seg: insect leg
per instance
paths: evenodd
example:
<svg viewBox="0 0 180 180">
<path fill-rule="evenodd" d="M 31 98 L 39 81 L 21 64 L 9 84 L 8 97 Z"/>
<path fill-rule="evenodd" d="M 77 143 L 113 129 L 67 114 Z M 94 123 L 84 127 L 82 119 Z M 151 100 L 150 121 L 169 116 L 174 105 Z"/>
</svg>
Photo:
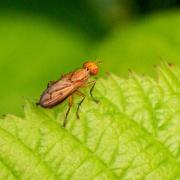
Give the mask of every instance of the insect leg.
<svg viewBox="0 0 180 180">
<path fill-rule="evenodd" d="M 76 114 L 78 120 L 80 118 L 79 113 L 80 106 L 81 106 L 86 96 L 84 94 L 77 90 L 75 93 L 80 96 L 83 97 L 82 99 L 78 104 L 78 105 L 77 109 Z"/>
<path fill-rule="evenodd" d="M 92 93 L 94 89 L 96 82 L 95 80 L 93 81 L 88 82 L 81 87 L 87 87 L 92 85 L 91 89 L 90 90 L 90 95 L 93 101 L 97 103 L 99 103 L 99 101 L 95 98 L 94 97 Z"/>
<path fill-rule="evenodd" d="M 90 90 L 90 95 L 93 101 L 97 103 L 99 103 L 99 102 L 95 97 L 94 99 L 93 92 L 94 88 L 96 83 L 96 81 L 93 81 L 89 82 L 89 84 L 93 84 Z"/>
<path fill-rule="evenodd" d="M 67 123 L 67 118 L 73 103 L 73 100 L 72 95 L 68 97 L 68 104 L 69 106 L 67 111 L 65 117 L 63 124 L 63 127 L 65 127 Z"/>
</svg>

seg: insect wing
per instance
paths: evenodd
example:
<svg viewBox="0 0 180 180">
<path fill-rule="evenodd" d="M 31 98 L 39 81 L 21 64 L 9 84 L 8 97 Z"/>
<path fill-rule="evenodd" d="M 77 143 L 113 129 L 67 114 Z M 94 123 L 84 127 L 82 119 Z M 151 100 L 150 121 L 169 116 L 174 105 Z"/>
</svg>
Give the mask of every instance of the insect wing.
<svg viewBox="0 0 180 180">
<path fill-rule="evenodd" d="M 47 108 L 49 107 L 50 108 L 58 104 L 68 97 L 73 91 L 74 89 L 74 85 L 70 82 L 64 81 L 60 80 L 62 81 L 59 81 L 48 88 L 44 93 L 41 98 L 40 103 L 43 107 L 47 107 Z"/>
</svg>

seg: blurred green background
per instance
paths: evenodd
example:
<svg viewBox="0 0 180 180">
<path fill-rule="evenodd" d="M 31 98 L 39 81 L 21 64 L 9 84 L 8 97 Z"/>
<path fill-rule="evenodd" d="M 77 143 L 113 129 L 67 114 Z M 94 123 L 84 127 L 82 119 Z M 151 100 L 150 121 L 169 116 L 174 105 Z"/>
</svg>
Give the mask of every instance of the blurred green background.
<svg viewBox="0 0 180 180">
<path fill-rule="evenodd" d="M 153 66 L 163 60 L 180 65 L 180 1 L 176 0 L 131 0 L 127 1 L 123 0 L 71 0 L 67 1 L 63 0 L 0 0 L 0 79 L 1 85 L 0 92 L 1 96 L 0 107 L 0 114 L 12 113 L 18 115 L 22 113 L 21 105 L 26 97 L 36 102 L 49 80 L 57 79 L 62 74 L 81 66 L 82 63 L 87 60 L 101 59 L 103 63 L 101 67 L 101 74 L 107 71 L 126 76 L 129 68 L 141 73 L 147 73 L 153 75 Z"/>
</svg>

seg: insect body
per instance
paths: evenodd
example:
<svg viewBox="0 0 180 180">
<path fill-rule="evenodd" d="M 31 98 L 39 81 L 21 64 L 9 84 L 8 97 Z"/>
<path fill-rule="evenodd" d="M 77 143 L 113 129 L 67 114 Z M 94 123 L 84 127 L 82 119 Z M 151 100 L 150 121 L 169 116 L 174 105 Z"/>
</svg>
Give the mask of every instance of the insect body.
<svg viewBox="0 0 180 180">
<path fill-rule="evenodd" d="M 85 98 L 85 95 L 79 91 L 79 88 L 84 87 L 88 87 L 86 86 L 92 85 L 90 92 L 90 94 L 92 98 L 95 102 L 98 102 L 93 96 L 92 94 L 96 81 L 90 81 L 88 82 L 89 77 L 92 76 L 97 75 L 99 69 L 96 62 L 87 62 L 83 64 L 83 68 L 74 71 L 62 76 L 59 80 L 52 82 L 49 83 L 47 88 L 43 93 L 40 98 L 39 102 L 37 104 L 44 108 L 51 108 L 61 103 L 68 98 L 69 102 L 69 106 L 64 120 L 63 125 L 65 128 L 67 121 L 67 117 L 72 106 L 73 102 L 72 98 L 73 94 L 76 94 L 82 97 L 82 99 L 79 104 L 76 113 L 78 119 L 79 117 L 79 108 Z"/>
</svg>

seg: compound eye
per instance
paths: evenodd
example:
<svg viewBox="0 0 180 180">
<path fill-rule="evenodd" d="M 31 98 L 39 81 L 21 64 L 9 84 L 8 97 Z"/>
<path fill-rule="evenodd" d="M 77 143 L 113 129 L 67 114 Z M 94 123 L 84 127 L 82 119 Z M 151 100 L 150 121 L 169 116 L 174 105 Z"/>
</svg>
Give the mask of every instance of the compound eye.
<svg viewBox="0 0 180 180">
<path fill-rule="evenodd" d="M 98 73 L 99 69 L 98 68 L 94 68 L 92 69 L 91 70 L 91 75 L 96 75 Z"/>
</svg>

